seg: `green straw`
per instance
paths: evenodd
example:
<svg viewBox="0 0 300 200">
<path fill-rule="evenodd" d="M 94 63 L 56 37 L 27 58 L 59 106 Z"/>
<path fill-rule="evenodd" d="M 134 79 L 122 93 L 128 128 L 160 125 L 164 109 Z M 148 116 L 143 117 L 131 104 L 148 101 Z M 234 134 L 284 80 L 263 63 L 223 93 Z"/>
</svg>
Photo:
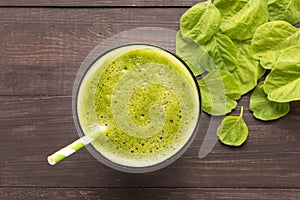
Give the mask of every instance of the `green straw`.
<svg viewBox="0 0 300 200">
<path fill-rule="evenodd" d="M 61 161 L 62 160 L 76 152 L 85 146 L 98 139 L 103 132 L 105 128 L 104 126 L 99 126 L 97 130 L 93 131 L 91 134 L 84 136 L 65 147 L 61 149 L 49 156 L 48 156 L 47 160 L 50 165 L 54 165 Z"/>
</svg>

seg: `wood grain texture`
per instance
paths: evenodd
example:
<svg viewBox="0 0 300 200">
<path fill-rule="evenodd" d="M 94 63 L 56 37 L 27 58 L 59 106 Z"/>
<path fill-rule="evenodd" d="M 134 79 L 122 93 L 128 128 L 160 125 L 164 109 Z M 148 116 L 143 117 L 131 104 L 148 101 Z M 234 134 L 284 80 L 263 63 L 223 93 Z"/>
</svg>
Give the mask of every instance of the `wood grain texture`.
<svg viewBox="0 0 300 200">
<path fill-rule="evenodd" d="M 279 120 L 266 123 L 254 119 L 247 109 L 245 112 L 245 120 L 249 127 L 249 139 L 241 148 L 231 148 L 218 143 L 210 154 L 202 160 L 197 158 L 202 139 L 210 122 L 208 115 L 202 115 L 199 132 L 194 143 L 182 157 L 174 163 L 166 168 L 152 173 L 140 174 L 129 174 L 116 171 L 105 166 L 96 160 L 84 149 L 54 167 L 47 164 L 46 157 L 78 137 L 73 123 L 71 107 L 71 97 L 60 97 L 28 97 L 24 98 L 14 97 L 0 97 L 0 121 L 1 125 L 0 134 L 1 158 L 0 187 L 26 186 L 31 187 L 244 187 L 285 188 L 300 188 L 300 182 L 300 143 L 299 125 L 300 102 L 293 103 L 290 112 L 286 117 Z M 250 96 L 246 96 L 238 103 L 246 107 Z"/>
<path fill-rule="evenodd" d="M 0 95 L 71 95 L 74 79 L 81 63 L 91 50 L 105 39 L 110 37 L 117 33 L 138 27 L 163 27 L 178 30 L 180 15 L 186 10 L 181 8 L 175 9 L 158 9 L 152 8 L 145 9 L 141 8 L 123 9 L 25 9 L 8 8 L 0 10 L 0 42 L 1 46 L 0 65 Z"/>
<path fill-rule="evenodd" d="M 237 189 L 229 188 L 220 188 L 216 189 L 212 188 L 143 188 L 75 188 L 71 189 L 59 188 L 52 188 L 48 189 L 44 188 L 0 188 L 0 198 L 12 200 L 27 199 L 33 200 L 46 199 L 65 200 L 63 199 L 92 200 L 96 199 L 105 200 L 132 200 L 141 199 L 145 200 L 156 199 L 189 200 L 193 199 L 198 200 L 241 200 L 239 199 L 248 200 L 258 199 L 263 200 L 297 200 L 300 195 L 300 189 L 251 189 L 241 188 Z"/>
<path fill-rule="evenodd" d="M 193 1 L 174 1 L 124 0 L 84 1 L 80 0 L 68 1 L 46 1 L 18 0 L 14 1 L 0 0 L 0 173 L 0 199 L 143 199 L 276 199 L 300 199 L 300 133 L 300 102 L 292 102 L 290 113 L 282 119 L 269 122 L 262 122 L 253 118 L 249 110 L 245 108 L 245 120 L 249 128 L 249 138 L 241 148 L 231 148 L 218 143 L 209 155 L 203 159 L 197 158 L 202 141 L 210 122 L 209 116 L 203 114 L 200 121 L 200 130 L 193 144 L 179 160 L 162 170 L 144 174 L 129 174 L 116 171 L 105 166 L 96 160 L 84 149 L 54 167 L 47 164 L 46 156 L 78 138 L 72 116 L 72 87 L 78 69 L 85 56 L 97 45 L 107 38 L 119 32 L 138 27 L 162 27 L 178 30 L 180 17 L 187 8 L 197 2 Z M 249 94 L 239 100 L 239 105 L 248 108 Z M 239 107 L 233 114 L 239 114 Z"/>
<path fill-rule="evenodd" d="M 165 9 L 149 8 L 134 8 L 126 9 L 122 8 L 108 9 L 53 9 L 37 8 L 33 9 L 25 8 L 2 8 L 0 11 L 0 70 L 0 95 L 43 95 L 47 96 L 56 95 L 71 95 L 74 79 L 81 63 L 90 51 L 104 40 L 120 32 L 139 27 L 163 27 L 178 30 L 179 26 L 179 19 L 181 15 L 186 9 L 182 8 Z"/>
<path fill-rule="evenodd" d="M 29 6 L 33 6 L 54 7 L 52 6 L 61 7 L 116 7 L 121 7 L 119 6 L 128 7 L 144 7 L 148 6 L 155 7 L 180 7 L 184 6 L 188 7 L 193 5 L 199 2 L 205 0 L 186 0 L 182 1 L 178 0 L 137 0 L 103 0 L 99 1 L 95 0 L 87 0 L 89 1 L 81 0 L 71 0 L 73 1 L 65 0 L 50 0 L 52 1 L 44 0 L 35 1 L 33 0 L 16 0 L 12 1 L 8 0 L 0 0 L 0 6 L 23 6 L 21 7 Z"/>
</svg>

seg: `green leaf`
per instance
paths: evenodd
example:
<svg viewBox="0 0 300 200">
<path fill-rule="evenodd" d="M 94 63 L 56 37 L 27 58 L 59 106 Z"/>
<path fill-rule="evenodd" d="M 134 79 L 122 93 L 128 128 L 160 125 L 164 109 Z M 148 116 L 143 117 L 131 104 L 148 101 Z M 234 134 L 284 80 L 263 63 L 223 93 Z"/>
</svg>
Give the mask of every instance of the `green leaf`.
<svg viewBox="0 0 300 200">
<path fill-rule="evenodd" d="M 236 48 L 234 44 L 229 37 L 223 34 L 217 33 L 208 43 L 203 46 L 206 51 L 207 51 L 214 61 L 218 69 L 229 70 L 227 71 L 232 71 L 236 68 L 237 62 L 237 53 Z"/>
<path fill-rule="evenodd" d="M 298 0 L 269 0 L 268 5 L 269 13 L 269 17 L 270 21 L 281 20 L 287 21 L 288 22 L 292 24 L 296 24 L 296 23 L 300 22 L 300 1 Z"/>
<path fill-rule="evenodd" d="M 226 34 L 232 39 L 241 40 L 251 39 L 255 31 L 258 27 L 268 21 L 268 9 L 266 0 L 248 0 L 250 1 L 244 0 L 215 0 L 214 2 L 215 6 L 219 9 L 222 17 L 220 28 L 221 32 Z"/>
<path fill-rule="evenodd" d="M 240 99 L 241 95 L 240 89 L 238 85 L 234 79 L 229 72 L 222 70 L 213 70 L 207 74 L 204 78 L 198 81 L 201 93 L 202 103 L 202 110 L 207 113 L 212 115 L 217 116 L 223 115 L 231 112 L 237 105 L 236 100 Z"/>
<path fill-rule="evenodd" d="M 270 120 L 274 120 L 284 116 L 289 112 L 290 108 L 290 107 L 289 103 L 281 103 L 275 102 L 268 100 L 267 95 L 264 91 L 263 86 L 263 82 L 260 82 L 253 92 L 250 99 L 250 103 L 249 107 L 252 112 L 253 110 L 253 114 L 255 118 L 266 121 Z"/>
<path fill-rule="evenodd" d="M 216 68 L 214 62 L 210 56 L 204 48 L 199 44 L 188 38 L 184 38 L 181 33 L 181 31 L 178 31 L 176 38 L 176 53 L 190 68 L 195 76 L 197 76 L 201 74 L 206 71 L 210 71 Z"/>
<path fill-rule="evenodd" d="M 250 52 L 250 41 L 234 41 L 235 44 L 237 48 L 237 57 L 238 63 L 237 67 L 232 73 L 233 76 L 237 82 L 240 87 L 242 95 L 245 94 L 254 88 L 257 84 L 258 79 L 265 73 L 265 69 L 260 66 L 258 61 L 255 60 L 251 57 Z"/>
<path fill-rule="evenodd" d="M 253 37 L 251 45 L 251 53 L 253 58 L 259 60 L 261 65 L 267 69 L 272 69 L 274 66 L 280 54 L 287 48 L 291 46 L 300 45 L 300 29 L 295 28 L 290 24 L 284 21 L 272 21 L 274 22 L 269 22 L 259 27 L 256 31 Z"/>
<path fill-rule="evenodd" d="M 189 9 L 181 16 L 180 23 L 180 29 L 184 37 L 188 37 L 197 42 L 200 44 L 203 44 L 209 41 L 213 36 L 217 32 L 218 32 L 221 20 L 221 16 L 219 10 L 210 2 L 212 1 L 207 1 L 205 2 L 201 2 L 195 5 Z"/>
<path fill-rule="evenodd" d="M 300 45 L 294 46 L 287 49 L 281 54 L 274 68 L 266 78 L 264 86 L 264 89 L 268 96 L 268 100 L 279 102 L 288 102 L 293 101 L 300 100 Z"/>
<path fill-rule="evenodd" d="M 264 76 L 266 72 L 266 69 L 264 68 L 259 64 L 258 74 L 257 79 L 258 80 Z"/>
<path fill-rule="evenodd" d="M 239 116 L 228 116 L 224 118 L 221 124 L 218 128 L 217 131 L 217 135 L 220 141 L 224 144 L 232 146 L 239 146 L 243 144 L 246 140 L 248 136 L 248 129 L 246 124 L 244 120 L 243 119 L 243 107 L 241 107 L 241 112 Z"/>
</svg>

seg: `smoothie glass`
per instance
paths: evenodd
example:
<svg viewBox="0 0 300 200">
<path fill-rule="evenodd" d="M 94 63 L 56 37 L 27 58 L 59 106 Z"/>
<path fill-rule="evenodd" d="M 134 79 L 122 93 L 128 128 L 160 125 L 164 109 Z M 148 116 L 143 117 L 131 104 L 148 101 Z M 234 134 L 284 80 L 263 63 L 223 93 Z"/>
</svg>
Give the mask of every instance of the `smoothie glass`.
<svg viewBox="0 0 300 200">
<path fill-rule="evenodd" d="M 73 112 L 76 127 L 80 137 L 87 135 L 104 127 L 103 132 L 99 138 L 86 147 L 93 156 L 105 165 L 120 171 L 136 173 L 155 171 L 169 165 L 181 156 L 191 144 L 197 133 L 201 110 L 201 98 L 199 88 L 194 76 L 185 63 L 175 55 L 164 48 L 148 44 L 128 44 L 118 46 L 100 55 L 81 73 L 78 84 L 75 83 L 73 99 Z"/>
</svg>

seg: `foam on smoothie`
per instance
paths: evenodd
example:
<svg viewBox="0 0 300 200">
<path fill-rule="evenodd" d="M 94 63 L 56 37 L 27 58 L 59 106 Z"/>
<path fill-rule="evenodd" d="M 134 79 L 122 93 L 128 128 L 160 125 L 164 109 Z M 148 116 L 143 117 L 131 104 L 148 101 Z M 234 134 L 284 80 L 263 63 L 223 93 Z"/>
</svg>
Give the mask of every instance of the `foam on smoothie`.
<svg viewBox="0 0 300 200">
<path fill-rule="evenodd" d="M 103 125 L 107 127 L 106 132 L 103 133 L 99 139 L 92 143 L 95 149 L 105 157 L 114 162 L 121 165 L 135 167 L 140 167 L 154 165 L 163 161 L 171 157 L 179 151 L 190 138 L 195 128 L 199 114 L 199 98 L 195 84 L 190 74 L 183 64 L 171 54 L 155 47 L 139 45 L 123 47 L 105 55 L 92 65 L 83 80 L 79 91 L 77 108 L 79 120 L 84 133 L 87 134 L 95 128 L 95 126 Z"/>
</svg>

